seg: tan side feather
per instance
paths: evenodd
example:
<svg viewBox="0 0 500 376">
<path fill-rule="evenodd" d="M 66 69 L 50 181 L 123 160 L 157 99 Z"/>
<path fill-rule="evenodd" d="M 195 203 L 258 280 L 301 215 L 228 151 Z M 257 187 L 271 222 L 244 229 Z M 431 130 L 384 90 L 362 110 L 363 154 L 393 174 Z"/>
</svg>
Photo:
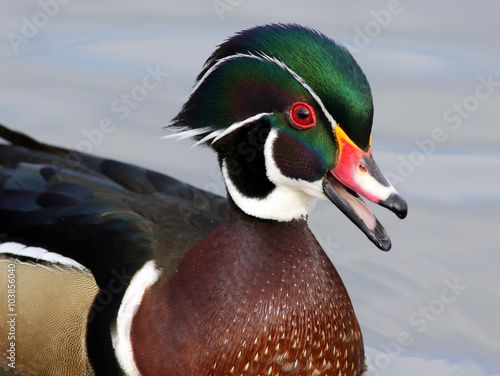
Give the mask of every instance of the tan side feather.
<svg viewBox="0 0 500 376">
<path fill-rule="evenodd" d="M 85 340 L 87 315 L 98 288 L 92 275 L 87 270 L 56 265 L 50 266 L 6 259 L 0 259 L 0 296 L 0 354 L 5 354 L 8 350 L 11 342 L 15 342 L 16 371 L 23 375 L 93 375 L 86 353 Z M 7 335 L 10 329 L 7 319 L 8 309 L 7 285 L 8 269 L 11 264 L 15 265 L 15 282 L 15 312 L 18 316 L 8 316 L 15 317 L 15 341 L 9 341 Z M 7 359 L 2 355 L 0 362 L 6 368 Z"/>
</svg>

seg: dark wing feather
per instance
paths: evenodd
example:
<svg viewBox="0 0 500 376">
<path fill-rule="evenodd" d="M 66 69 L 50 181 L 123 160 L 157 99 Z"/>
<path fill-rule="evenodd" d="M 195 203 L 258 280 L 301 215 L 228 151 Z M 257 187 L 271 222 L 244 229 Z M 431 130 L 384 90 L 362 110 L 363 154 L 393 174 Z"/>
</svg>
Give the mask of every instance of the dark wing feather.
<svg viewBox="0 0 500 376">
<path fill-rule="evenodd" d="M 98 284 L 102 283 L 111 270 L 125 264 L 141 264 L 154 257 L 168 273 L 173 270 L 184 253 L 221 223 L 226 211 L 226 200 L 159 173 L 131 165 L 78 153 L 40 143 L 28 137 L 0 126 L 0 136 L 19 145 L 0 145 L 0 231 L 1 241 L 16 240 L 29 245 L 38 245 L 76 260 L 91 270 Z"/>
</svg>

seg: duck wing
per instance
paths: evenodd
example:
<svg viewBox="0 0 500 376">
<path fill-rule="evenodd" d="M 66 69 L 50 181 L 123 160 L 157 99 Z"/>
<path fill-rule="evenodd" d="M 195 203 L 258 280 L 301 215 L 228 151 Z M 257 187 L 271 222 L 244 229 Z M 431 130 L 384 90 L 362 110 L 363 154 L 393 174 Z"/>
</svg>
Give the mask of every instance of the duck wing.
<svg viewBox="0 0 500 376">
<path fill-rule="evenodd" d="M 27 245 L 39 246 L 72 259 L 89 269 L 100 286 L 112 269 L 124 264 L 133 264 L 139 267 L 146 261 L 155 258 L 162 268 L 173 269 L 184 253 L 213 230 L 222 222 L 227 206 L 226 199 L 204 191 L 160 173 L 129 164 L 101 158 L 40 143 L 27 136 L 0 126 L 0 136 L 12 144 L 0 144 L 0 242 L 17 241 Z"/>
<path fill-rule="evenodd" d="M 227 204 L 226 199 L 209 193 L 162 174 L 136 166 L 69 150 L 41 143 L 25 135 L 0 126 L 0 137 L 11 144 L 0 144 L 0 266 L 16 277 L 16 304 L 10 307 L 17 316 L 16 349 L 17 358 L 16 369 L 24 374 L 40 374 L 107 375 L 120 373 L 109 332 L 130 281 L 139 268 L 152 258 L 167 278 L 174 271 L 183 255 L 196 243 L 205 237 L 221 223 L 225 215 Z M 8 342 L 0 342 L 1 353 L 9 352 Z M 7 286 L 7 273 L 0 273 L 0 280 Z M 0 327 L 2 332 L 9 329 L 6 320 Z M 0 293 L 3 301 L 7 301 L 6 290 Z M 0 365 L 12 367 L 4 359 Z"/>
</svg>

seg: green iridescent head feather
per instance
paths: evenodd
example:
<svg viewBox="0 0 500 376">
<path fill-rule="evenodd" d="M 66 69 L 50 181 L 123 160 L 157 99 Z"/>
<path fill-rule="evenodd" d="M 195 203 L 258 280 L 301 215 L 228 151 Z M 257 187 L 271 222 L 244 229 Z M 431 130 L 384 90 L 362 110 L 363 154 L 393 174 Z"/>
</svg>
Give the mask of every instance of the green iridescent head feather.
<svg viewBox="0 0 500 376">
<path fill-rule="evenodd" d="M 241 121 L 260 113 L 282 112 L 295 98 L 303 98 L 310 97 L 306 89 L 285 70 L 273 62 L 257 57 L 240 55 L 219 63 L 216 69 L 209 73 L 195 89 L 179 115 L 175 119 L 177 125 L 187 125 L 192 128 L 208 128 L 212 130 L 223 129 L 236 122 Z"/>
<path fill-rule="evenodd" d="M 368 150 L 373 116 L 373 104 L 370 88 L 364 73 L 346 49 L 322 34 L 308 28 L 297 25 L 272 24 L 253 28 L 240 32 L 219 46 L 207 61 L 203 70 L 198 77 L 198 82 L 203 81 L 196 87 L 188 101 L 174 120 L 172 126 L 179 127 L 218 129 L 227 127 L 234 123 L 263 112 L 283 111 L 287 101 L 294 101 L 304 92 L 304 88 L 284 69 L 270 62 L 265 63 L 256 59 L 240 59 L 224 62 L 229 57 L 240 54 L 269 57 L 281 62 L 303 79 L 321 100 L 326 109 L 351 139 L 362 149 Z"/>
</svg>

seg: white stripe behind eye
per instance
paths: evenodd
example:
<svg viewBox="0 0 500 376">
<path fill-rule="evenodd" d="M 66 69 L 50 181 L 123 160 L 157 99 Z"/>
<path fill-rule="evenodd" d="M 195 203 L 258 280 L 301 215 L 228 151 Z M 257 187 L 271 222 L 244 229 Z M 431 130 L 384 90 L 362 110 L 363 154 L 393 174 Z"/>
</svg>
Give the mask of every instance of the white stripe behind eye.
<svg viewBox="0 0 500 376">
<path fill-rule="evenodd" d="M 220 129 L 210 132 L 211 128 L 207 127 L 196 129 L 191 129 L 183 130 L 180 132 L 165 136 L 161 138 L 166 139 L 174 138 L 178 141 L 187 138 L 193 137 L 209 132 L 208 134 L 194 144 L 193 143 L 193 147 L 197 146 L 205 142 L 212 140 L 211 144 L 212 144 L 239 128 L 255 121 L 265 116 L 271 115 L 271 113 L 260 113 L 258 114 L 246 119 L 232 124 L 228 127 L 224 129 Z"/>
<path fill-rule="evenodd" d="M 218 130 L 213 131 L 195 143 L 192 147 L 198 146 L 199 145 L 216 137 L 220 134 L 222 133 L 222 129 L 218 129 Z"/>
<path fill-rule="evenodd" d="M 263 54 L 261 56 L 265 59 L 269 61 L 273 62 L 289 72 L 293 76 L 309 93 L 318 104 L 322 110 L 325 116 L 330 122 L 332 126 L 332 129 L 336 127 L 337 123 L 332 116 L 328 111 L 324 105 L 321 99 L 305 81 L 304 79 L 291 69 L 287 65 L 281 61 L 273 57 Z"/>
<path fill-rule="evenodd" d="M 272 114 L 270 113 L 260 113 L 258 114 L 253 116 L 242 121 L 236 122 L 231 125 L 224 130 L 213 139 L 212 144 L 227 135 L 239 128 L 255 121 L 265 116 L 268 116 Z"/>
<path fill-rule="evenodd" d="M 243 54 L 240 53 L 228 56 L 217 61 L 203 76 L 197 83 L 192 90 L 189 96 L 190 98 L 215 69 L 216 70 L 221 64 L 234 59 L 243 58 L 250 58 L 262 61 L 268 61 L 273 63 L 285 70 L 300 83 L 317 103 L 330 123 L 333 130 L 337 125 L 337 123 L 330 113 L 329 113 L 321 99 L 305 81 L 305 80 L 281 61 L 273 57 L 263 54 L 256 55 L 252 54 Z M 208 134 L 194 144 L 193 147 L 201 144 L 210 140 L 212 144 L 228 134 L 241 127 L 271 113 L 260 113 L 245 120 L 234 123 L 225 129 L 215 130 L 209 127 L 205 127 L 196 129 L 191 129 L 187 127 L 179 132 L 161 137 L 165 139 L 175 138 L 177 140 L 194 137 L 208 133 Z"/>
<path fill-rule="evenodd" d="M 28 246 L 24 244 L 12 242 L 6 242 L 0 244 L 0 253 L 6 254 L 10 254 L 14 256 L 19 256 L 28 258 L 33 259 L 34 262 L 40 262 L 40 261 L 67 266 L 75 267 L 81 269 L 88 270 L 85 266 L 70 258 L 64 256 L 60 254 L 54 252 L 50 252 L 44 248 Z"/>
<path fill-rule="evenodd" d="M 160 137 L 163 139 L 176 139 L 176 141 L 179 141 L 188 138 L 194 137 L 211 131 L 211 129 L 207 127 L 205 128 L 201 128 L 193 129 L 187 127 L 183 129 L 182 129 L 178 132 L 174 133 L 164 136 Z"/>
</svg>

